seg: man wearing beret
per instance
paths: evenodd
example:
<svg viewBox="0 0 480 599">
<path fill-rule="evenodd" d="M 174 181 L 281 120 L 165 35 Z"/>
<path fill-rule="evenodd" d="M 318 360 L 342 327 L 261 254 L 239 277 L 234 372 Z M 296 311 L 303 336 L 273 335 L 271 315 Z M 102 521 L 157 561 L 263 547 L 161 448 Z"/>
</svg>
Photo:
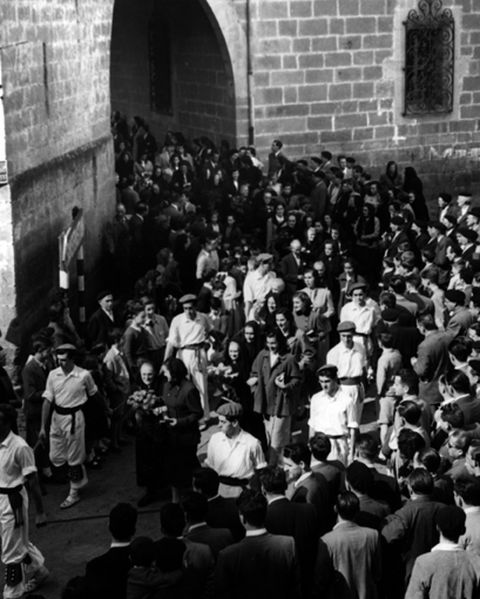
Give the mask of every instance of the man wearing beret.
<svg viewBox="0 0 480 599">
<path fill-rule="evenodd" d="M 340 338 L 340 342 L 329 351 L 326 359 L 327 363 L 336 366 L 341 389 L 352 398 L 355 403 L 359 421 L 361 417 L 362 406 L 364 398 L 364 391 L 363 380 L 366 374 L 367 362 L 364 347 L 354 341 L 355 325 L 352 321 L 344 321 L 339 324 L 337 328 Z"/>
<path fill-rule="evenodd" d="M 184 362 L 193 383 L 199 391 L 205 420 L 200 424 L 200 430 L 205 430 L 209 423 L 210 415 L 207 380 L 207 361 L 205 345 L 212 327 L 208 317 L 204 314 L 197 312 L 196 307 L 197 297 L 192 294 L 186 294 L 180 298 L 179 302 L 182 306 L 184 312 L 172 318 L 164 359 L 164 363 L 176 352 L 177 357 Z"/>
<path fill-rule="evenodd" d="M 97 295 L 98 309 L 93 313 L 88 322 L 87 327 L 87 338 L 91 347 L 99 343 L 108 344 L 108 334 L 121 325 L 117 321 L 113 311 L 113 294 L 108 290 L 104 290 Z"/>
<path fill-rule="evenodd" d="M 267 466 L 259 440 L 240 428 L 239 420 L 243 413 L 241 404 L 234 402 L 229 402 L 220 406 L 217 411 L 219 421 L 220 431 L 213 434 L 208 444 L 205 465 L 216 471 L 220 479 L 219 494 L 225 497 L 238 497 L 257 470 Z"/>
<path fill-rule="evenodd" d="M 85 486 L 88 481 L 83 464 L 86 458 L 85 443 L 85 421 L 82 409 L 88 398 L 97 393 L 97 388 L 91 374 L 86 370 L 75 365 L 74 360 L 76 349 L 72 344 L 64 344 L 56 348 L 56 353 L 59 366 L 49 373 L 43 395 L 42 422 L 39 439 L 45 439 L 48 419 L 51 413 L 50 436 L 50 460 L 54 466 L 59 467 L 67 463 L 69 468 L 70 488 L 69 494 L 59 507 L 63 509 L 73 506 L 80 500 L 79 490 Z"/>
<path fill-rule="evenodd" d="M 469 310 L 465 306 L 466 296 L 461 290 L 451 290 L 445 291 L 445 306 L 449 315 L 449 317 L 445 331 L 453 337 L 461 335 L 466 335 L 469 328 L 475 319 Z"/>
<path fill-rule="evenodd" d="M 327 364 L 318 369 L 317 373 L 322 390 L 312 396 L 310 410 L 309 428 L 311 437 L 318 432 L 324 433 L 329 438 L 331 445 L 331 452 L 327 459 L 331 460 L 339 460 L 345 465 L 353 460 L 355 445 L 355 438 L 356 432 L 359 427 L 357 412 L 354 400 L 341 389 L 338 380 L 337 367 Z"/>
</svg>

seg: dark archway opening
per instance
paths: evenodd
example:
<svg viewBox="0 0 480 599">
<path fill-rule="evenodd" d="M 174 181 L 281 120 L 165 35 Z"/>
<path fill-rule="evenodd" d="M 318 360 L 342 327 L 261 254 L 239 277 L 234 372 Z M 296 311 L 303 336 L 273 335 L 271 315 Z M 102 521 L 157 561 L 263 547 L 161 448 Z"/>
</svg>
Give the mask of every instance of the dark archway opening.
<svg viewBox="0 0 480 599">
<path fill-rule="evenodd" d="M 116 0 L 113 18 L 111 50 L 111 97 L 112 109 L 130 117 L 136 114 L 146 119 L 154 133 L 161 142 L 167 129 L 181 131 L 189 139 L 204 135 L 218 143 L 222 138 L 234 144 L 237 136 L 234 80 L 231 64 L 220 29 L 215 31 L 199 0 L 166 0 L 153 2 L 149 0 Z"/>
</svg>

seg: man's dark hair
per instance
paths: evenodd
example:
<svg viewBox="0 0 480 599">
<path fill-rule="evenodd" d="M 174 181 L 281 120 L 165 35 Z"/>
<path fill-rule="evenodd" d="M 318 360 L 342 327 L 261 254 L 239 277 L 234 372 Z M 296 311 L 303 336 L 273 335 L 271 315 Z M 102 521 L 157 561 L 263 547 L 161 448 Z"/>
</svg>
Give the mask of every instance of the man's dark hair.
<svg viewBox="0 0 480 599">
<path fill-rule="evenodd" d="M 401 456 L 407 460 L 412 460 L 416 452 L 422 450 L 425 446 L 425 441 L 422 436 L 408 428 L 404 428 L 399 431 L 398 438 L 398 449 Z"/>
<path fill-rule="evenodd" d="M 258 492 L 256 492 L 250 489 L 244 489 L 237 500 L 237 506 L 240 513 L 248 524 L 259 529 L 264 526 L 267 512 L 267 501 L 264 495 Z"/>
<path fill-rule="evenodd" d="M 398 372 L 396 376 L 399 376 L 401 380 L 403 385 L 407 387 L 408 393 L 412 395 L 418 395 L 419 389 L 419 379 L 417 374 L 413 370 L 404 368 Z"/>
<path fill-rule="evenodd" d="M 391 279 L 390 284 L 391 289 L 396 293 L 400 295 L 403 295 L 406 291 L 406 286 L 405 279 L 400 276 L 396 276 Z"/>
<path fill-rule="evenodd" d="M 393 347 L 393 343 L 394 339 L 392 334 L 390 333 L 384 332 L 379 335 L 379 340 L 384 348 L 389 349 Z"/>
<path fill-rule="evenodd" d="M 11 429 L 16 428 L 17 417 L 17 413 L 15 409 L 8 404 L 0 404 L 0 417 L 3 421 L 5 425 L 8 425 Z"/>
<path fill-rule="evenodd" d="M 462 342 L 462 340 L 454 339 L 449 343 L 448 348 L 449 353 L 453 355 L 459 362 L 467 362 L 469 356 L 471 352 L 471 348 L 470 344 Z"/>
<path fill-rule="evenodd" d="M 463 372 L 459 370 L 452 370 L 454 371 L 447 372 L 445 377 L 446 383 L 454 389 L 456 393 L 466 394 L 470 394 L 471 390 L 470 382 L 468 376 Z"/>
<path fill-rule="evenodd" d="M 359 435 L 357 440 L 356 447 L 358 454 L 362 457 L 371 460 L 373 460 L 378 457 L 380 447 L 378 442 L 370 433 L 364 433 Z"/>
<path fill-rule="evenodd" d="M 398 413 L 408 424 L 412 425 L 416 425 L 419 421 L 422 413 L 422 409 L 416 402 L 412 401 L 405 401 L 400 404 L 398 408 Z"/>
<path fill-rule="evenodd" d="M 464 511 L 457 506 L 450 505 L 441 507 L 436 514 L 435 519 L 435 523 L 443 536 L 450 541 L 457 542 L 460 536 L 465 533 L 465 524 L 466 516 Z"/>
<path fill-rule="evenodd" d="M 479 478 L 463 476 L 464 477 L 458 477 L 454 482 L 454 490 L 468 506 L 480 506 L 480 482 Z"/>
<path fill-rule="evenodd" d="M 366 494 L 368 495 L 374 482 L 374 477 L 371 468 L 360 462 L 354 461 L 346 468 L 346 480 L 353 489 L 359 493 Z"/>
<path fill-rule="evenodd" d="M 326 461 L 331 451 L 331 442 L 327 435 L 318 431 L 309 441 L 310 450 L 314 458 L 319 461 Z"/>
<path fill-rule="evenodd" d="M 392 309 L 396 308 L 396 304 L 397 304 L 395 295 L 392 293 L 388 291 L 384 291 L 380 293 L 379 300 L 379 304 L 384 306 L 387 308 Z"/>
<path fill-rule="evenodd" d="M 436 450 L 432 448 L 425 448 L 419 452 L 417 458 L 419 462 L 425 466 L 426 470 L 433 475 L 437 474 L 441 463 L 441 459 L 440 456 Z"/>
<path fill-rule="evenodd" d="M 464 428 L 465 418 L 464 414 L 458 403 L 452 402 L 441 407 L 440 406 L 441 418 L 445 422 L 450 424 L 452 428 Z"/>
<path fill-rule="evenodd" d="M 218 494 L 219 484 L 219 476 L 214 469 L 204 467 L 196 470 L 193 475 L 194 486 L 200 492 L 208 498 L 213 497 Z"/>
<path fill-rule="evenodd" d="M 418 315 L 417 321 L 418 325 L 423 326 L 427 331 L 436 330 L 437 330 L 437 326 L 433 315 L 429 314 L 423 314 L 419 316 Z"/>
<path fill-rule="evenodd" d="M 155 543 L 155 562 L 158 569 L 164 573 L 177 571 L 182 569 L 184 555 L 186 548 L 185 543 L 179 539 L 164 537 Z"/>
<path fill-rule="evenodd" d="M 426 470 L 422 468 L 416 468 L 409 474 L 408 478 L 408 482 L 413 492 L 417 494 L 427 495 L 431 495 L 434 489 L 434 482 L 431 474 Z"/>
<path fill-rule="evenodd" d="M 277 494 L 285 494 L 288 485 L 287 484 L 285 471 L 282 468 L 269 466 L 260 471 L 260 481 L 266 493 Z"/>
<path fill-rule="evenodd" d="M 192 492 L 188 493 L 182 502 L 182 506 L 187 521 L 191 523 L 196 523 L 205 521 L 208 513 L 208 501 L 205 496 L 197 492 Z"/>
<path fill-rule="evenodd" d="M 37 353 L 43 351 L 52 347 L 52 343 L 50 339 L 44 337 L 42 338 L 37 338 L 32 344 L 32 349 L 33 353 Z"/>
<path fill-rule="evenodd" d="M 185 518 L 184 513 L 180 505 L 172 503 L 167 503 L 160 508 L 160 524 L 162 532 L 166 535 L 172 537 L 177 537 L 182 536 L 185 525 Z"/>
<path fill-rule="evenodd" d="M 298 465 L 302 462 L 305 464 L 306 469 L 310 469 L 311 457 L 311 452 L 308 446 L 304 443 L 296 443 L 285 446 L 285 457 L 289 457 L 294 463 Z"/>
<path fill-rule="evenodd" d="M 336 503 L 336 509 L 337 513 L 342 519 L 352 521 L 360 510 L 359 500 L 355 494 L 347 491 L 348 492 L 343 492 L 338 495 Z"/>
<path fill-rule="evenodd" d="M 109 529 L 114 539 L 121 542 L 128 542 L 135 534 L 137 519 L 137 511 L 130 503 L 119 503 L 110 511 L 109 518 Z"/>
</svg>

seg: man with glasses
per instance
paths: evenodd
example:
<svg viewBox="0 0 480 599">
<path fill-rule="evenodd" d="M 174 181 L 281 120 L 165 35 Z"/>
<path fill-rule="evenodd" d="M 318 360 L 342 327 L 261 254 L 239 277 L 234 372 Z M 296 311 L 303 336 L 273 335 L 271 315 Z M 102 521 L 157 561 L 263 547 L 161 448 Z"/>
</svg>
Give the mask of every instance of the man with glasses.
<svg viewBox="0 0 480 599">
<path fill-rule="evenodd" d="M 309 428 L 311 438 L 316 433 L 324 433 L 330 439 L 331 447 L 331 452 L 327 459 L 340 461 L 345 465 L 354 460 L 355 438 L 356 432 L 359 427 L 355 403 L 351 396 L 341 389 L 339 384 L 337 366 L 327 364 L 318 369 L 317 373 L 321 387 L 321 391 L 312 396 L 310 410 Z"/>
<path fill-rule="evenodd" d="M 364 398 L 364 387 L 363 382 L 366 374 L 367 362 L 364 346 L 354 341 L 354 336 L 356 331 L 355 324 L 350 321 L 344 321 L 339 324 L 337 328 L 340 338 L 340 342 L 329 351 L 326 359 L 327 363 L 336 366 L 340 384 L 340 388 L 354 401 L 357 411 L 357 420 L 360 421 L 362 406 Z"/>
<path fill-rule="evenodd" d="M 204 414 L 204 419 L 200 426 L 200 430 L 206 430 L 210 420 L 210 412 L 207 381 L 207 362 L 205 345 L 212 327 L 208 317 L 204 314 L 197 312 L 196 307 L 197 297 L 191 293 L 181 297 L 179 301 L 183 309 L 183 313 L 176 316 L 172 319 L 164 359 L 164 364 L 176 351 L 176 357 L 183 361 L 194 384 L 199 391 Z"/>
</svg>

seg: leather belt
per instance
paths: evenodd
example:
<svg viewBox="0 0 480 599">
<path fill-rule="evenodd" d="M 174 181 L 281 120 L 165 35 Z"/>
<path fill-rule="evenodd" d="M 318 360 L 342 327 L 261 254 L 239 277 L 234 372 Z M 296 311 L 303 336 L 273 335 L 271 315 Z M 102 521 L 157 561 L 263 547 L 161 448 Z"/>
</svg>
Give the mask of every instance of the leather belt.
<svg viewBox="0 0 480 599">
<path fill-rule="evenodd" d="M 219 476 L 219 479 L 220 483 L 227 485 L 227 486 L 246 487 L 249 481 L 249 479 L 243 479 L 232 477 L 223 476 Z"/>
<path fill-rule="evenodd" d="M 15 487 L 7 488 L 0 487 L 0 495 L 6 495 L 10 504 L 14 517 L 14 527 L 17 528 L 23 525 L 23 498 L 21 492 L 23 485 L 19 485 Z"/>
<path fill-rule="evenodd" d="M 196 350 L 203 349 L 204 344 L 203 342 L 201 343 L 195 344 L 191 344 L 180 347 L 181 350 Z"/>
</svg>

